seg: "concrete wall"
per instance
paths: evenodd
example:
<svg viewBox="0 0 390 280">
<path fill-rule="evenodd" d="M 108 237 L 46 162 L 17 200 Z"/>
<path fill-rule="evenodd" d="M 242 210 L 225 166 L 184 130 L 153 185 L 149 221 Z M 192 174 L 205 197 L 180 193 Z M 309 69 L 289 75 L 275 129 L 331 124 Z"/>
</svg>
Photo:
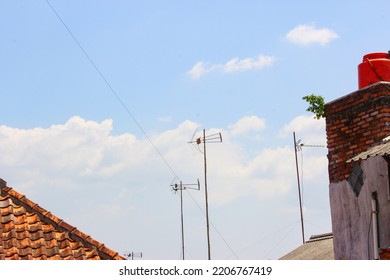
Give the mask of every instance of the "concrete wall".
<svg viewBox="0 0 390 280">
<path fill-rule="evenodd" d="M 373 259 L 372 223 L 371 216 L 371 194 L 377 191 L 378 201 L 378 208 L 379 248 L 385 248 L 390 246 L 390 212 L 389 189 L 388 162 L 380 156 L 375 156 L 362 161 L 361 165 L 364 175 L 364 183 L 358 197 L 356 197 L 349 183 L 345 180 L 330 184 L 330 197 L 332 221 L 332 226 L 334 247 L 335 259 Z"/>
</svg>

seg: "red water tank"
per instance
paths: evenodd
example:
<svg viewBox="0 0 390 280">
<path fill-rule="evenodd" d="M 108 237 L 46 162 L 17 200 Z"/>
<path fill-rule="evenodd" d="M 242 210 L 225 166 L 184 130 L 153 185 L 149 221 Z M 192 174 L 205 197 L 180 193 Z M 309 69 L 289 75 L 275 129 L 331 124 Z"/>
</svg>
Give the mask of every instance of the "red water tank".
<svg viewBox="0 0 390 280">
<path fill-rule="evenodd" d="M 363 88 L 369 85 L 382 81 L 390 81 L 390 57 L 389 53 L 372 53 L 363 56 L 363 62 L 358 65 L 358 77 L 359 89 Z"/>
</svg>

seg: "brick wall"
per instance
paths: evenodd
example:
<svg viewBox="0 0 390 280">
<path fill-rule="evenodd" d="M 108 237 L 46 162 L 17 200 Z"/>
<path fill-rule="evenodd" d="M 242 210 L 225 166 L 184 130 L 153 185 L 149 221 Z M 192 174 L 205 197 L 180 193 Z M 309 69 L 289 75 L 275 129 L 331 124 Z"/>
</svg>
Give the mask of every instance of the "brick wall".
<svg viewBox="0 0 390 280">
<path fill-rule="evenodd" d="M 354 163 L 346 163 L 347 160 L 360 153 L 379 142 L 385 137 L 390 135 L 390 82 L 381 82 L 359 90 L 326 104 L 325 109 L 328 155 L 329 164 L 328 166 L 330 183 L 338 182 L 348 178 L 352 170 Z"/>
<path fill-rule="evenodd" d="M 390 248 L 387 248 L 383 249 L 379 249 L 380 259 L 383 260 L 390 260 Z"/>
</svg>

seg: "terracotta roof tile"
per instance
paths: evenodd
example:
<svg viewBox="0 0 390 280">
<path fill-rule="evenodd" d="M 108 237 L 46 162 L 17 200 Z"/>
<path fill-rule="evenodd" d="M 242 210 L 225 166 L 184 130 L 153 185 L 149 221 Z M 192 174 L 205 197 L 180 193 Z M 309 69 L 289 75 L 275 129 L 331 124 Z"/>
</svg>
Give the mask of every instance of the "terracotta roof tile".
<svg viewBox="0 0 390 280">
<path fill-rule="evenodd" d="M 0 260 L 43 260 L 47 259 L 54 260 L 90 260 L 111 259 L 124 260 L 125 258 L 121 256 L 101 243 L 59 218 L 18 192 L 7 186 L 5 181 L 0 178 Z"/>
</svg>

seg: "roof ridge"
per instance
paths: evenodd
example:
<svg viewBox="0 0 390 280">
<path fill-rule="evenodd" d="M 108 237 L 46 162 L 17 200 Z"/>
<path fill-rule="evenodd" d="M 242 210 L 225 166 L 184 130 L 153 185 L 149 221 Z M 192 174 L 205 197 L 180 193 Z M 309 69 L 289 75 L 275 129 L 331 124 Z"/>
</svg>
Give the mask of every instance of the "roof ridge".
<svg viewBox="0 0 390 280">
<path fill-rule="evenodd" d="M 70 238 L 80 242 L 85 246 L 92 249 L 96 249 L 98 254 L 103 256 L 107 258 L 120 259 L 125 260 L 125 258 L 119 255 L 119 253 L 112 250 L 107 247 L 103 244 L 94 239 L 89 235 L 81 231 L 58 217 L 36 203 L 27 198 L 24 194 L 19 193 L 12 188 L 7 185 L 6 181 L 0 178 L 0 196 L 4 194 L 9 196 L 14 203 L 22 206 L 26 208 L 26 210 L 31 211 L 37 214 L 42 220 L 44 222 L 51 224 L 55 228 L 68 234 Z"/>
<path fill-rule="evenodd" d="M 309 240 L 308 240 L 304 243 L 311 243 L 321 241 L 327 240 L 329 239 L 333 239 L 333 233 L 326 233 L 324 234 L 312 235 Z"/>
</svg>

